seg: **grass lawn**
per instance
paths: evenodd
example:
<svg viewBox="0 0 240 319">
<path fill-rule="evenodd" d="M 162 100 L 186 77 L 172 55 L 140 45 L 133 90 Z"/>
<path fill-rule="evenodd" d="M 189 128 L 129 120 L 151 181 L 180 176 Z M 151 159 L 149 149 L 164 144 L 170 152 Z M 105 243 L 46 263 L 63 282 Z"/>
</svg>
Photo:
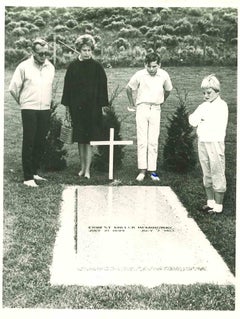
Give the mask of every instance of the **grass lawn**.
<svg viewBox="0 0 240 319">
<path fill-rule="evenodd" d="M 62 308 L 85 309 L 147 309 L 170 310 L 234 310 L 235 304 L 235 288 L 230 286 L 196 285 L 189 286 L 179 285 L 162 285 L 151 289 L 140 286 L 97 287 L 93 288 L 74 286 L 60 287 L 51 287 L 49 281 L 50 274 L 49 269 L 52 259 L 52 254 L 56 233 L 59 227 L 58 217 L 63 184 L 89 185 L 98 184 L 108 184 L 108 174 L 93 171 L 91 181 L 80 181 L 77 175 L 79 168 L 77 145 L 68 145 L 67 169 L 60 172 L 44 172 L 49 181 L 37 189 L 29 189 L 22 185 L 21 151 L 22 129 L 19 108 L 8 93 L 8 87 L 12 74 L 12 70 L 6 70 L 5 76 L 4 151 L 4 249 L 3 272 L 3 306 L 11 308 Z M 224 259 L 233 274 L 235 273 L 235 254 L 236 156 L 237 68 L 217 67 L 204 68 L 200 67 L 166 68 L 172 79 L 174 86 L 181 90 L 186 88 L 189 92 L 188 105 L 190 111 L 194 110 L 202 101 L 202 94 L 200 88 L 201 81 L 204 76 L 211 73 L 215 73 L 222 83 L 222 96 L 229 105 L 229 122 L 226 139 L 226 174 L 228 186 L 224 204 L 224 214 L 215 217 L 203 215 L 198 212 L 198 208 L 205 202 L 205 196 L 202 184 L 202 174 L 198 163 L 192 172 L 185 174 L 178 174 L 165 171 L 162 165 L 162 155 L 166 134 L 167 117 L 174 112 L 178 104 L 175 89 L 172 93 L 162 111 L 161 130 L 158 167 L 162 185 L 171 186 L 183 204 L 213 245 Z M 125 111 L 128 104 L 125 91 L 122 92 L 115 101 L 116 112 L 122 120 L 121 134 L 123 139 L 130 139 L 134 141 L 134 145 L 125 147 L 125 154 L 123 168 L 114 173 L 114 178 L 121 180 L 123 185 L 137 185 L 135 178 L 137 174 L 135 116 Z M 106 69 L 110 93 L 117 85 L 123 88 L 136 69 L 123 68 L 119 69 Z M 60 102 L 65 70 L 58 70 L 56 74 L 57 88 L 56 99 Z M 64 109 L 61 105 L 58 109 L 59 116 L 63 116 Z M 145 180 L 142 185 L 152 185 L 151 180 Z"/>
</svg>

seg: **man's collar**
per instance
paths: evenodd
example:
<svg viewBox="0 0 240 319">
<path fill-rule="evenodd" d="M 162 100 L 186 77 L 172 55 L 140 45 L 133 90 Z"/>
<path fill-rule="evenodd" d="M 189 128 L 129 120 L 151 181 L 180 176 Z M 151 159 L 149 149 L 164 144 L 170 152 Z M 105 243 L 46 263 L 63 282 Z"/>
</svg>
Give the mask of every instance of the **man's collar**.
<svg viewBox="0 0 240 319">
<path fill-rule="evenodd" d="M 31 55 L 31 59 L 33 63 L 39 67 L 44 67 L 48 65 L 49 63 L 49 62 L 46 58 L 43 64 L 40 64 L 36 62 L 33 55 Z"/>
<path fill-rule="evenodd" d="M 160 66 L 157 70 L 157 73 L 153 76 L 160 76 L 160 71 L 161 69 Z M 145 70 L 144 74 L 152 76 L 148 73 L 148 72 L 146 68 L 144 68 L 144 72 Z"/>
</svg>

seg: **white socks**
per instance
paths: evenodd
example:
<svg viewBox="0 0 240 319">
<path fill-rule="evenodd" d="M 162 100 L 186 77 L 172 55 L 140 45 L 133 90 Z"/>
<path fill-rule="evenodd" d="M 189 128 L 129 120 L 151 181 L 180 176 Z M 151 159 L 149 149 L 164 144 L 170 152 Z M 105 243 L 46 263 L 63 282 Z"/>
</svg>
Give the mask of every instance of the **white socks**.
<svg viewBox="0 0 240 319">
<path fill-rule="evenodd" d="M 215 204 L 215 200 L 214 199 L 212 200 L 207 200 L 207 206 L 211 208 L 213 208 Z"/>
<path fill-rule="evenodd" d="M 213 211 L 219 213 L 221 213 L 223 209 L 223 205 L 222 204 L 218 204 L 216 202 L 213 208 Z"/>
<path fill-rule="evenodd" d="M 216 200 L 207 200 L 207 206 L 211 208 L 211 210 L 212 208 L 214 212 L 221 213 L 223 209 L 223 205 L 222 204 L 218 204 L 214 201 Z"/>
</svg>

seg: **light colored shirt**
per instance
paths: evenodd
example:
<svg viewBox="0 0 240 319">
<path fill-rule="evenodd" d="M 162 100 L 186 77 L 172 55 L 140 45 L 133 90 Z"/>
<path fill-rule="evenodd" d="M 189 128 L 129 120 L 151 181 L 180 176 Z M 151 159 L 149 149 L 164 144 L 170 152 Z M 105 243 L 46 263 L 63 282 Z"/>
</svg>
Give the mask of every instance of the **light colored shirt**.
<svg viewBox="0 0 240 319">
<path fill-rule="evenodd" d="M 197 134 L 200 142 L 205 142 L 224 141 L 225 138 L 228 119 L 228 108 L 227 103 L 218 96 L 213 102 L 205 102 L 198 106 L 196 110 L 189 116 L 189 122 L 192 126 L 197 127 Z"/>
<path fill-rule="evenodd" d="M 168 74 L 165 70 L 159 68 L 155 76 L 151 76 L 145 68 L 135 73 L 127 84 L 133 91 L 137 90 L 136 101 L 136 105 L 143 103 L 157 104 L 158 105 L 164 103 L 164 91 L 171 91 L 173 87 L 172 86 L 171 80 Z"/>
<path fill-rule="evenodd" d="M 46 59 L 43 65 L 40 66 L 35 63 L 33 56 L 30 57 L 30 58 L 20 63 L 17 67 L 13 75 L 12 79 L 10 83 L 9 90 L 11 94 L 20 106 L 22 110 L 23 109 L 40 110 L 45 110 L 50 109 L 51 102 L 52 96 L 52 89 L 55 72 L 54 66 Z"/>
</svg>

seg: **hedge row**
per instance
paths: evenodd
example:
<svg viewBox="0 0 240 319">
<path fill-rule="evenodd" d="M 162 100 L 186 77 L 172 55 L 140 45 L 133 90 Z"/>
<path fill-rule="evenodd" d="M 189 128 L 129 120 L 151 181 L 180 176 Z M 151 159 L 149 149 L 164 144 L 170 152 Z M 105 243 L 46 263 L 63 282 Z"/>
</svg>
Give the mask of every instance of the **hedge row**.
<svg viewBox="0 0 240 319">
<path fill-rule="evenodd" d="M 53 49 L 53 39 L 60 40 L 72 47 L 79 34 L 88 33 L 93 35 L 97 43 L 95 54 L 97 59 L 110 66 L 135 66 L 142 65 L 146 52 L 154 50 L 159 52 L 163 63 L 174 65 L 206 65 L 210 64 L 225 65 L 237 65 L 237 10 L 233 8 L 154 8 L 148 7 L 140 8 L 67 8 L 15 7 L 6 7 L 5 21 L 6 31 L 6 42 L 5 63 L 7 67 L 14 66 L 31 53 L 31 40 L 37 36 L 44 36 Z M 65 67 L 73 57 L 72 51 L 57 43 L 57 54 L 55 59 L 57 67 Z"/>
</svg>

